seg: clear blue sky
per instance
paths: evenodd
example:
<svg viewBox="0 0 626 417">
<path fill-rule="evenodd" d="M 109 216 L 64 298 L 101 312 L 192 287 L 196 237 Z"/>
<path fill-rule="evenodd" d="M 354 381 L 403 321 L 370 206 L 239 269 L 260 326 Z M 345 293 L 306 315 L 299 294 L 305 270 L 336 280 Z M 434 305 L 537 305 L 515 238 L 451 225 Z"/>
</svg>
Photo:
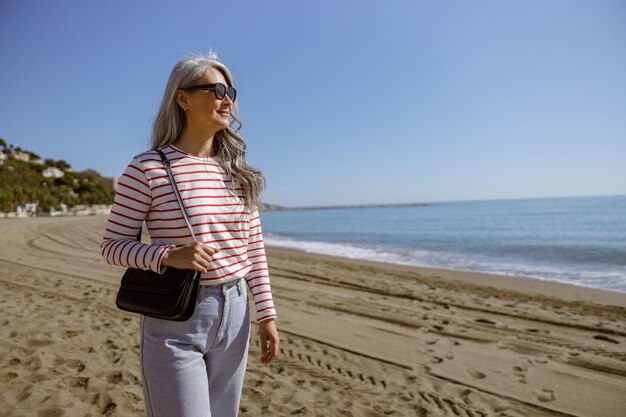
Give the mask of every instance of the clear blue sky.
<svg viewBox="0 0 626 417">
<path fill-rule="evenodd" d="M 45 158 L 64 159 L 76 170 L 92 168 L 107 176 L 120 176 L 132 156 L 147 148 L 151 125 L 172 66 L 187 54 L 214 49 L 234 73 L 249 163 L 265 172 L 267 182 L 262 201 L 290 206 L 417 202 L 538 197 L 626 194 L 626 2 L 622 1 L 318 1 L 160 1 L 4 1 L 0 2 L 0 136 L 12 144 L 31 150 Z"/>
</svg>

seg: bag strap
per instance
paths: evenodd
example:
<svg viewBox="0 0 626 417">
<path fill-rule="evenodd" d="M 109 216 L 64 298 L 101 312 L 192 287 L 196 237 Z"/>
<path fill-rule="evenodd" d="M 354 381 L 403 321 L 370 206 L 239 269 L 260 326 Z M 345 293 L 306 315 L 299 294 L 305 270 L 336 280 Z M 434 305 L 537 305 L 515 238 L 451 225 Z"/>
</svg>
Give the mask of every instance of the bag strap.
<svg viewBox="0 0 626 417">
<path fill-rule="evenodd" d="M 155 149 L 159 154 L 169 176 L 173 190 L 177 199 L 182 213 L 187 226 L 189 230 L 194 241 L 197 241 L 196 237 L 194 233 L 184 204 L 178 188 L 171 170 L 171 166 L 170 162 L 165 155 L 160 149 Z M 141 241 L 141 238 L 143 222 L 142 222 L 137 238 L 138 241 Z"/>
</svg>

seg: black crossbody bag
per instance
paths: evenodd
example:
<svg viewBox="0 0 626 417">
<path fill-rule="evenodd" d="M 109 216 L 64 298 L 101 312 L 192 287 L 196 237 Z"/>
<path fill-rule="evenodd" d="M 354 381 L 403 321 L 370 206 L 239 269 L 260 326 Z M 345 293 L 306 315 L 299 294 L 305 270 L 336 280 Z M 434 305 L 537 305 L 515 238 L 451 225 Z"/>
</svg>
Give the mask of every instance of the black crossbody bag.
<svg viewBox="0 0 626 417">
<path fill-rule="evenodd" d="M 121 285 L 116 298 L 116 304 L 119 309 L 161 319 L 176 321 L 185 321 L 191 317 L 194 312 L 200 279 L 200 272 L 188 269 L 178 269 L 168 266 L 164 274 L 159 274 L 153 271 L 136 268 L 128 268 L 122 278 Z M 194 241 L 196 240 L 190 221 L 171 170 L 170 162 L 161 150 L 157 150 L 165 167 L 188 228 Z M 136 240 L 141 241 L 141 226 Z"/>
</svg>

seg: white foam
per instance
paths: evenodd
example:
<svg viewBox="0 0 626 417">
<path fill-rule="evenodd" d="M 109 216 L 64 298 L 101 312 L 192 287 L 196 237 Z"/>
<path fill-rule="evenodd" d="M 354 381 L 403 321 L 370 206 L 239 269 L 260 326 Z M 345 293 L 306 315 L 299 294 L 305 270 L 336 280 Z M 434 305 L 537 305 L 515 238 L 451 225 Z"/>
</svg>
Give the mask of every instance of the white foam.
<svg viewBox="0 0 626 417">
<path fill-rule="evenodd" d="M 554 281 L 578 286 L 603 289 L 622 292 L 626 292 L 626 267 L 621 271 L 599 271 L 579 269 L 575 271 L 548 265 L 532 265 L 513 261 L 486 259 L 479 255 L 458 254 L 441 251 L 409 250 L 381 247 L 317 241 L 304 241 L 278 235 L 267 233 L 263 236 L 265 243 L 270 246 L 282 247 L 300 251 L 347 258 L 369 260 L 394 264 L 437 268 L 461 271 L 478 272 L 515 277 L 524 277 L 547 281 Z"/>
</svg>

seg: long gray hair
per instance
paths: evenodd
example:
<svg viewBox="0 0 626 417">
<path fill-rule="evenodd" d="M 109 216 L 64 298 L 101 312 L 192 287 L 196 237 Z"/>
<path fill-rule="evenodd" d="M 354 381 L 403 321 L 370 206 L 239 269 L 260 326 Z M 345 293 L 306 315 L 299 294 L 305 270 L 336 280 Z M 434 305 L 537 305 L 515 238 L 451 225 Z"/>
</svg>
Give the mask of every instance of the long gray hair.
<svg viewBox="0 0 626 417">
<path fill-rule="evenodd" d="M 212 67 L 218 69 L 223 75 L 229 87 L 234 85 L 232 74 L 224 64 L 218 61 L 217 53 L 210 49 L 206 56 L 198 55 L 179 61 L 171 71 L 159 110 L 154 120 L 151 141 L 151 149 L 154 150 L 172 143 L 178 138 L 183 129 L 185 121 L 184 112 L 175 99 L 175 94 L 178 89 L 191 86 L 202 77 L 206 70 Z M 265 188 L 265 179 L 263 173 L 247 164 L 245 159 L 246 151 L 246 143 L 238 132 L 241 128 L 242 124 L 237 117 L 238 111 L 238 106 L 236 101 L 232 109 L 231 116 L 239 125 L 236 129 L 232 129 L 233 121 L 229 127 L 215 133 L 213 141 L 213 149 L 217 152 L 215 157 L 220 162 L 223 169 L 233 179 L 230 190 L 235 195 L 236 182 L 243 188 L 244 205 L 251 211 L 264 208 L 260 200 L 261 191 Z"/>
</svg>

